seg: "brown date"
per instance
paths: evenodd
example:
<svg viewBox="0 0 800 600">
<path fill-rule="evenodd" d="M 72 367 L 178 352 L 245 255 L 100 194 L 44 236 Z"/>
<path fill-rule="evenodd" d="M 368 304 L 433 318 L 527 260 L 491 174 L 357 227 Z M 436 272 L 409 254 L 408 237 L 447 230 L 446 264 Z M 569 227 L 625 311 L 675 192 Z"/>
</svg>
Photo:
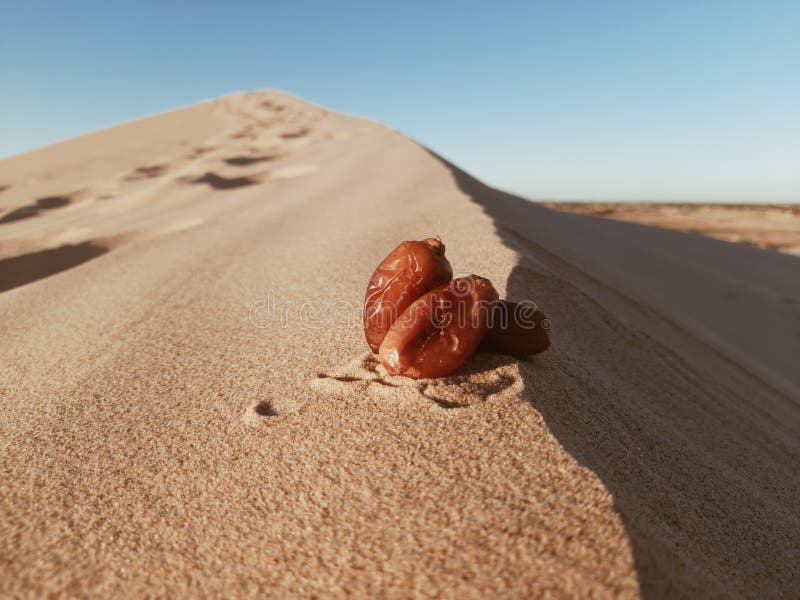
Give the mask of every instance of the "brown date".
<svg viewBox="0 0 800 600">
<path fill-rule="evenodd" d="M 495 304 L 490 315 L 489 328 L 480 346 L 480 350 L 510 355 L 518 358 L 522 358 L 542 352 L 548 349 L 550 345 L 549 328 L 549 321 L 541 310 L 536 308 L 535 304 L 526 302 L 519 304 L 502 300 Z"/>
<path fill-rule="evenodd" d="M 420 241 L 407 241 L 402 243 L 383 260 L 374 272 L 367 287 L 363 320 L 366 339 L 373 352 L 378 352 L 381 343 L 390 327 L 410 305 L 422 295 L 452 279 L 452 268 L 445 256 L 445 246 L 437 236 Z"/>
<path fill-rule="evenodd" d="M 475 275 L 456 279 L 431 291 L 419 298 L 406 309 L 387 332 L 379 349 L 379 358 L 389 373 L 393 375 L 403 375 L 414 379 L 442 377 L 450 374 L 461 366 L 476 350 L 486 332 L 488 325 L 488 315 L 498 298 L 498 293 L 489 280 Z"/>
</svg>

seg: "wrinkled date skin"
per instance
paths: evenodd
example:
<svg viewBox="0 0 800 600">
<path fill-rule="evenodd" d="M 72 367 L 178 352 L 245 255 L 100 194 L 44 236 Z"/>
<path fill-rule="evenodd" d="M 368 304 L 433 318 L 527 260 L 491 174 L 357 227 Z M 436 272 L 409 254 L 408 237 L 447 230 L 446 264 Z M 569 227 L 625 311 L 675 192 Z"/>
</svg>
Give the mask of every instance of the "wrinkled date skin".
<svg viewBox="0 0 800 600">
<path fill-rule="evenodd" d="M 412 303 L 426 293 L 452 279 L 452 268 L 445 256 L 445 246 L 438 237 L 417 241 L 407 241 L 402 243 L 383 260 L 374 272 L 367 287 L 363 320 L 366 339 L 373 352 L 377 352 L 388 330 Z"/>
<path fill-rule="evenodd" d="M 477 349 L 488 329 L 488 316 L 498 298 L 498 293 L 489 280 L 475 275 L 456 279 L 422 296 L 406 309 L 387 332 L 379 349 L 379 359 L 391 375 L 403 375 L 414 379 L 442 377 L 450 374 L 460 367 Z"/>
<path fill-rule="evenodd" d="M 527 357 L 547 350 L 550 346 L 549 323 L 544 313 L 536 308 L 533 303 L 517 303 L 501 300 L 496 303 L 491 314 L 488 330 L 480 346 L 480 350 L 497 353 L 506 354 L 523 359 Z"/>
</svg>

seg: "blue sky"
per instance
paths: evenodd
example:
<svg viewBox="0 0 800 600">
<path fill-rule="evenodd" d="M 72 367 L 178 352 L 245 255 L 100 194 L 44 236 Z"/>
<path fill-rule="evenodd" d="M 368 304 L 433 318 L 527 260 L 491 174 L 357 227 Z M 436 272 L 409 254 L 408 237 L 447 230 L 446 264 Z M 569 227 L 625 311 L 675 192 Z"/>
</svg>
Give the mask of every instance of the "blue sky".
<svg viewBox="0 0 800 600">
<path fill-rule="evenodd" d="M 365 115 L 386 123 L 423 142 L 488 183 L 532 198 L 705 200 L 763 202 L 800 201 L 800 2 L 716 1 L 674 2 L 287 2 L 29 2 L 4 3 L 0 23 L 0 158 L 117 123 L 238 90 L 277 87 L 339 111 Z"/>
</svg>

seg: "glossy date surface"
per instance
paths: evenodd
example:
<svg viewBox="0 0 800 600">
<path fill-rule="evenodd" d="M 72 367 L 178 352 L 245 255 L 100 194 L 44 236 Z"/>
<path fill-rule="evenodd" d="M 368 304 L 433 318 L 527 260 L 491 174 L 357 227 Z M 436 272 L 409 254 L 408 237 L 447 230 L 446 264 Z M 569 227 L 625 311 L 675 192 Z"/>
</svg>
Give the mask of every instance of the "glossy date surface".
<svg viewBox="0 0 800 600">
<path fill-rule="evenodd" d="M 402 243 L 389 254 L 375 270 L 369 282 L 366 293 L 363 322 L 366 339 L 373 352 L 377 352 L 387 332 L 393 324 L 413 302 L 429 291 L 452 280 L 452 268 L 445 255 L 445 246 L 438 237 L 419 241 L 407 241 Z"/>
<path fill-rule="evenodd" d="M 460 367 L 477 349 L 487 331 L 490 314 L 498 298 L 498 293 L 489 280 L 475 275 L 456 279 L 431 291 L 415 300 L 395 321 L 386 334 L 379 348 L 379 359 L 391 375 L 403 375 L 414 379 L 442 377 L 450 374 Z"/>
</svg>

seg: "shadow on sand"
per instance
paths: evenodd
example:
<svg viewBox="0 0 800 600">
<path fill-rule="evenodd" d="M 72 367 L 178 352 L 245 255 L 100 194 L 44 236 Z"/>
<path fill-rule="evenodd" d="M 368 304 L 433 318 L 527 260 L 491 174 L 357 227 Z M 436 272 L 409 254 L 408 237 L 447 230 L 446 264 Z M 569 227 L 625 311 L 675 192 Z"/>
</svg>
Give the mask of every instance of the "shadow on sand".
<svg viewBox="0 0 800 600">
<path fill-rule="evenodd" d="M 207 172 L 202 176 L 191 180 L 190 183 L 199 184 L 207 184 L 213 188 L 219 190 L 229 190 L 256 184 L 260 181 L 253 177 L 235 177 L 229 178 L 218 175 L 212 172 Z"/>
<path fill-rule="evenodd" d="M 168 169 L 167 165 L 155 164 L 157 165 L 149 165 L 137 167 L 134 172 L 124 178 L 125 181 L 135 181 L 155 178 L 165 174 Z"/>
<path fill-rule="evenodd" d="M 80 244 L 70 245 L 64 245 L 57 248 L 39 251 L 0 260 L 0 293 L 74 267 L 108 252 L 107 248 L 91 242 L 85 242 Z"/>
<path fill-rule="evenodd" d="M 262 155 L 260 156 L 237 156 L 229 157 L 224 159 L 225 163 L 232 166 L 248 166 L 250 165 L 273 160 L 278 157 L 275 155 Z"/>
<path fill-rule="evenodd" d="M 551 433 L 576 460 L 598 476 L 610 492 L 631 541 L 635 566 L 643 595 L 648 598 L 725 597 L 734 591 L 748 597 L 792 597 L 800 588 L 800 570 L 795 565 L 800 552 L 800 521 L 792 508 L 800 497 L 800 483 L 792 464 L 800 464 L 797 418 L 777 425 L 765 412 L 764 398 L 788 402 L 784 395 L 748 398 L 746 388 L 738 389 L 737 381 L 709 382 L 697 365 L 687 363 L 680 350 L 656 342 L 646 331 L 619 321 L 588 294 L 569 284 L 569 262 L 533 242 L 525 223 L 536 223 L 537 232 L 547 227 L 555 211 L 484 185 L 431 151 L 451 172 L 459 187 L 493 219 L 499 236 L 507 247 L 550 265 L 551 275 L 524 262 L 515 266 L 507 282 L 508 298 L 540 300 L 547 315 L 555 315 L 553 346 L 541 364 L 535 360 L 521 365 L 526 398 L 544 418 Z M 558 227 L 554 235 L 570 235 Z"/>
<path fill-rule="evenodd" d="M 280 135 L 281 138 L 286 139 L 294 139 L 302 137 L 308 134 L 310 130 L 307 128 L 302 128 L 295 131 L 286 132 Z"/>
<path fill-rule="evenodd" d="M 71 203 L 71 199 L 69 196 L 51 196 L 38 199 L 33 204 L 21 207 L 12 211 L 0 218 L 0 224 L 24 219 L 36 216 L 43 210 L 48 210 L 65 206 Z"/>
</svg>

